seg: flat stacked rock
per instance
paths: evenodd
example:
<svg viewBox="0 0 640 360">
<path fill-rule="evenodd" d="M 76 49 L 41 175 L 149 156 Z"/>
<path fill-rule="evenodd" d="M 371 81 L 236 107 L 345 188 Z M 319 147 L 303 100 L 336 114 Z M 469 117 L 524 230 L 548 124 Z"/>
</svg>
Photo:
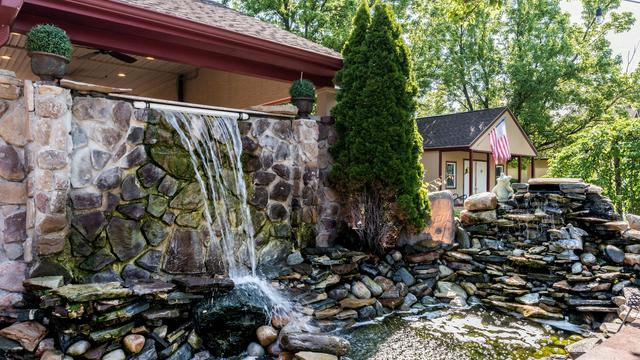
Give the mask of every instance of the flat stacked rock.
<svg viewBox="0 0 640 360">
<path fill-rule="evenodd" d="M 604 315 L 618 312 L 618 306 L 611 300 L 625 288 L 637 282 L 634 270 L 640 269 L 640 232 L 632 227 L 640 227 L 637 217 L 631 216 L 629 222 L 621 221 L 610 200 L 601 195 L 602 189 L 584 183 L 578 179 L 532 179 L 529 184 L 514 184 L 515 199 L 499 204 L 492 193 L 485 193 L 472 196 L 465 201 L 465 209 L 461 213 L 461 221 L 469 235 L 471 241 L 443 255 L 443 262 L 452 274 L 442 280 L 460 285 L 469 296 L 477 297 L 484 303 L 529 317 L 556 319 L 563 319 L 567 313 L 591 313 Z"/>
<path fill-rule="evenodd" d="M 45 360 L 77 358 L 118 360 L 122 359 L 145 360 L 159 359 L 189 360 L 201 349 L 202 341 L 194 329 L 192 311 L 195 303 L 211 296 L 212 292 L 223 292 L 233 287 L 233 282 L 227 279 L 217 279 L 201 277 L 195 278 L 185 277 L 173 279 L 171 283 L 158 280 L 147 280 L 131 282 L 124 285 L 118 282 L 64 285 L 62 276 L 26 279 L 24 285 L 35 302 L 41 304 L 39 309 L 5 311 L 0 318 L 0 358 L 19 359 L 41 358 Z"/>
</svg>

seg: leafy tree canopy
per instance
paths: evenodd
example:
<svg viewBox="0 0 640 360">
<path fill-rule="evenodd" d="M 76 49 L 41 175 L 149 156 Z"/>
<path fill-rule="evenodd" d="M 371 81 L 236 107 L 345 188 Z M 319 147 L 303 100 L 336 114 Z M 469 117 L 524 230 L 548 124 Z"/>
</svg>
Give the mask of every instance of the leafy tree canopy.
<svg viewBox="0 0 640 360">
<path fill-rule="evenodd" d="M 634 20 L 630 13 L 615 12 L 620 0 L 600 1 L 607 20 L 603 25 L 595 22 L 596 0 L 583 0 L 582 24 L 571 24 L 568 14 L 561 10 L 559 0 L 480 2 L 433 0 L 419 0 L 414 4 L 415 16 L 409 26 L 411 30 L 410 38 L 422 97 L 422 112 L 428 114 L 473 110 L 508 104 L 540 151 L 548 153 L 566 144 L 570 136 L 600 121 L 618 105 L 638 98 L 637 73 L 624 73 L 621 58 L 613 55 L 605 34 L 629 30 Z"/>
</svg>

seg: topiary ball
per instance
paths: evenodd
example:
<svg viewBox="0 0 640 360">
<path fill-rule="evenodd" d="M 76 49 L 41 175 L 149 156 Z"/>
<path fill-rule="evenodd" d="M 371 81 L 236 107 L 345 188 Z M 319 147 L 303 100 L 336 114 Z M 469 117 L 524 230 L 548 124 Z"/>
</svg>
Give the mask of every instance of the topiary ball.
<svg viewBox="0 0 640 360">
<path fill-rule="evenodd" d="M 64 30 L 54 25 L 48 24 L 41 24 L 35 26 L 27 33 L 26 48 L 28 52 L 43 52 L 55 54 L 70 59 L 72 51 L 72 45 L 70 39 Z"/>
<path fill-rule="evenodd" d="M 315 99 L 315 87 L 311 81 L 304 79 L 300 79 L 293 82 L 290 88 L 290 96 L 293 98 L 311 98 Z"/>
</svg>

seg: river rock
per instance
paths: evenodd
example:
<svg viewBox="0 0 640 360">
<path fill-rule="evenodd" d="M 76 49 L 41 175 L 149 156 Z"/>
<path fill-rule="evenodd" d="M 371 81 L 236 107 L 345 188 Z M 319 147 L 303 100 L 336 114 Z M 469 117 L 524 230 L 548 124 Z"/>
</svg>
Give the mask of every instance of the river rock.
<svg viewBox="0 0 640 360">
<path fill-rule="evenodd" d="M 398 270 L 396 274 L 399 276 L 403 283 L 407 285 L 407 286 L 411 286 L 415 284 L 416 280 L 413 276 L 406 268 L 403 267 Z"/>
<path fill-rule="evenodd" d="M 118 349 L 110 352 L 106 354 L 102 357 L 102 360 L 125 360 L 126 356 L 123 350 L 122 349 Z"/>
<path fill-rule="evenodd" d="M 271 326 L 263 325 L 256 330 L 256 334 L 259 342 L 262 346 L 267 346 L 272 343 L 277 339 L 278 335 L 278 331 Z"/>
<path fill-rule="evenodd" d="M 379 285 L 372 279 L 368 276 L 367 277 L 366 275 L 361 277 L 361 281 L 365 284 L 373 296 L 376 297 L 380 296 L 383 292 L 383 288 Z"/>
<path fill-rule="evenodd" d="M 469 196 L 464 202 L 464 206 L 465 210 L 472 211 L 478 211 L 493 210 L 497 208 L 497 197 L 495 193 L 489 192 L 484 192 Z"/>
<path fill-rule="evenodd" d="M 304 262 L 304 259 L 299 251 L 296 251 L 287 256 L 287 265 L 291 266 L 298 265 Z"/>
<path fill-rule="evenodd" d="M 335 355 L 315 352 L 302 351 L 304 352 L 299 352 L 295 354 L 295 359 L 298 360 L 337 360 L 339 359 Z"/>
<path fill-rule="evenodd" d="M 571 272 L 574 274 L 580 274 L 582 271 L 582 263 L 578 262 L 576 262 L 572 265 L 571 270 Z"/>
<path fill-rule="evenodd" d="M 297 352 L 308 351 L 332 354 L 338 356 L 345 356 L 351 347 L 348 341 L 342 338 L 335 336 L 320 334 L 296 333 L 285 333 L 281 339 L 281 347 L 285 350 L 293 352 Z"/>
<path fill-rule="evenodd" d="M 125 348 L 129 353 L 136 354 L 140 352 L 143 348 L 145 344 L 145 337 L 141 335 L 133 334 L 125 336 L 123 340 L 123 344 Z"/>
<path fill-rule="evenodd" d="M 589 265 L 587 266 L 593 265 L 597 263 L 597 258 L 591 253 L 582 253 L 580 257 L 581 262 L 585 265 Z"/>
<path fill-rule="evenodd" d="M 357 281 L 352 284 L 351 288 L 351 292 L 357 297 L 361 299 L 367 299 L 371 298 L 371 293 L 370 291 L 365 284 L 359 281 Z"/>
<path fill-rule="evenodd" d="M 529 293 L 516 298 L 516 301 L 523 304 L 528 305 L 537 305 L 540 301 L 540 294 L 538 293 Z"/>
<path fill-rule="evenodd" d="M 71 345 L 68 349 L 67 347 L 66 353 L 71 356 L 78 356 L 82 355 L 88 351 L 91 347 L 91 345 L 88 341 L 84 340 L 80 340 Z"/>
<path fill-rule="evenodd" d="M 10 326 L 0 330 L 0 335 L 12 340 L 19 342 L 27 351 L 32 352 L 35 350 L 38 344 L 47 334 L 47 329 L 40 323 L 33 321 L 27 321 L 25 322 L 14 323 Z"/>
<path fill-rule="evenodd" d="M 249 356 L 260 357 L 264 355 L 265 355 L 265 350 L 260 344 L 253 342 L 248 345 L 247 349 L 247 353 Z"/>
<path fill-rule="evenodd" d="M 630 229 L 635 230 L 640 230 L 640 216 L 632 214 L 627 214 L 626 217 L 626 219 L 628 223 Z"/>
<path fill-rule="evenodd" d="M 617 264 L 621 264 L 625 261 L 625 256 L 624 252 L 615 246 L 613 245 L 607 245 L 605 248 L 605 253 L 609 259 L 613 262 Z"/>
</svg>

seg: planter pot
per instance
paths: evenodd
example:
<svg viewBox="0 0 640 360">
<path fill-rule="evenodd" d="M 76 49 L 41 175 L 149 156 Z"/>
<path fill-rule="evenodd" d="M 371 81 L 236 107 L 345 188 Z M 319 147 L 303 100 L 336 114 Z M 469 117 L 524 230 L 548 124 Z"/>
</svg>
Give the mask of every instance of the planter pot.
<svg viewBox="0 0 640 360">
<path fill-rule="evenodd" d="M 69 62 L 69 59 L 59 55 L 45 52 L 34 51 L 29 53 L 31 60 L 31 68 L 33 73 L 39 77 L 43 81 L 52 83 L 64 77 L 66 66 Z"/>
<path fill-rule="evenodd" d="M 309 118 L 309 116 L 313 109 L 314 99 L 310 97 L 301 97 L 297 98 L 292 98 L 291 100 L 294 106 L 298 107 L 298 117 L 305 119 Z"/>
</svg>

